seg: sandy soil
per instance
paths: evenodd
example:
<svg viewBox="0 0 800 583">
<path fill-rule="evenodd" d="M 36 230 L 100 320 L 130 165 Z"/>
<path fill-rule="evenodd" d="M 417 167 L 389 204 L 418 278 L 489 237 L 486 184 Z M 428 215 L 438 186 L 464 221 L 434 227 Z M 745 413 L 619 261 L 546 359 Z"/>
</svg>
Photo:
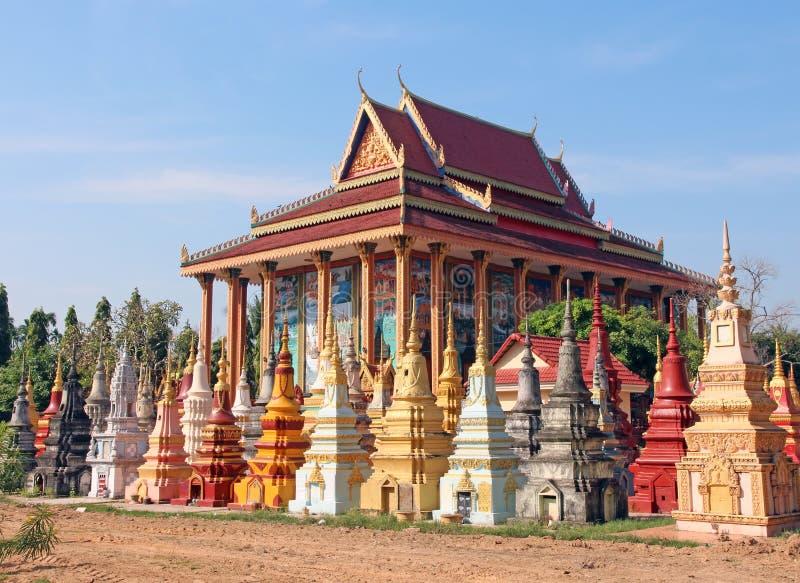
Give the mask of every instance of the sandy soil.
<svg viewBox="0 0 800 583">
<path fill-rule="evenodd" d="M 160 581 L 341 581 L 364 582 L 387 581 L 485 582 L 496 581 L 567 580 L 660 581 L 787 581 L 799 579 L 800 534 L 788 539 L 741 539 L 699 548 L 674 548 L 610 542 L 557 541 L 545 538 L 512 539 L 481 535 L 449 536 L 407 531 L 393 532 L 311 526 L 307 527 L 206 520 L 192 517 L 146 517 L 76 512 L 70 508 L 54 507 L 61 542 L 52 556 L 24 564 L 12 558 L 0 567 L 0 571 L 9 575 L 5 581 L 32 581 L 41 577 L 53 582 Z M 8 537 L 26 516 L 26 509 L 4 505 L 0 510 L 6 517 L 1 527 Z"/>
</svg>

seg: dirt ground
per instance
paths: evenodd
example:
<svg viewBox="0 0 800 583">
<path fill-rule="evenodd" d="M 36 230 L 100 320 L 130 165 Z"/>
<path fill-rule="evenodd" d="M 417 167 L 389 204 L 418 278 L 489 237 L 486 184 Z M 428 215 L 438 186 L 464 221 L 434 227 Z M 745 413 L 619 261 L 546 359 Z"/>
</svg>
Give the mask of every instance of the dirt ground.
<svg viewBox="0 0 800 583">
<path fill-rule="evenodd" d="M 408 531 L 388 531 L 206 520 L 193 517 L 135 516 L 81 512 L 65 507 L 54 507 L 60 543 L 52 556 L 23 564 L 13 557 L 0 567 L 2 581 L 102 582 L 133 581 L 268 581 L 273 582 L 296 581 L 400 582 L 413 581 L 458 582 L 602 580 L 624 581 L 797 581 L 800 575 L 800 534 L 788 539 L 740 539 L 698 548 L 676 548 L 596 541 L 563 542 L 545 538 L 510 539 L 483 535 L 448 536 Z M 27 515 L 25 508 L 0 505 L 0 512 L 7 517 L 1 526 L 6 537 L 12 534 Z"/>
</svg>

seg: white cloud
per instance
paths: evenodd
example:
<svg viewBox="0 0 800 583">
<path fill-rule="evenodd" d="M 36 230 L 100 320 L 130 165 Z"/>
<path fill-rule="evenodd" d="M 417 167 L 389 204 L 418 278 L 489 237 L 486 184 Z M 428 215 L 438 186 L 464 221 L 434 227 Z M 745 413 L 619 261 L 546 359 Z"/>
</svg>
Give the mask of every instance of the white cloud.
<svg viewBox="0 0 800 583">
<path fill-rule="evenodd" d="M 277 177 L 268 175 L 252 175 L 229 173 L 217 173 L 199 170 L 162 169 L 151 173 L 107 178 L 90 178 L 68 187 L 72 200 L 83 202 L 129 203 L 169 203 L 190 201 L 225 200 L 237 199 L 244 202 L 293 200 L 322 189 L 326 186 L 306 180 Z"/>
<path fill-rule="evenodd" d="M 611 156 L 600 154 L 574 154 L 565 160 L 579 184 L 585 191 L 616 195 L 640 194 L 650 192 L 667 190 L 675 195 L 695 196 L 702 193 L 725 189 L 732 192 L 739 190 L 751 192 L 756 185 L 762 191 L 771 187 L 782 188 L 795 182 L 800 173 L 800 152 L 795 153 L 735 155 L 722 159 L 705 159 L 698 157 L 649 159 L 626 155 Z"/>
<path fill-rule="evenodd" d="M 215 144 L 221 141 L 216 138 L 203 138 L 183 140 L 122 140 L 99 137 L 56 135 L 0 135 L 0 154 L 13 155 L 46 154 L 66 155 L 96 153 L 113 153 L 158 152 L 194 149 Z"/>
<path fill-rule="evenodd" d="M 660 41 L 636 46 L 629 46 L 599 42 L 584 46 L 583 53 L 585 61 L 592 66 L 597 68 L 617 70 L 630 70 L 654 64 L 664 59 L 676 50 L 677 43 L 669 41 Z"/>
</svg>

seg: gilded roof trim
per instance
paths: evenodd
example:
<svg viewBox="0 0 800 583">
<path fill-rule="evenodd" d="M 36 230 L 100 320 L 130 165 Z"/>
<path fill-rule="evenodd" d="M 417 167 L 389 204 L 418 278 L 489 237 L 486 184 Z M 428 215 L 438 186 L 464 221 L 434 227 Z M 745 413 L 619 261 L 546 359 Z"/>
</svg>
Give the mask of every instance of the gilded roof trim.
<svg viewBox="0 0 800 583">
<path fill-rule="evenodd" d="M 567 222 L 526 211 L 515 209 L 496 203 L 492 205 L 491 210 L 497 214 L 524 221 L 559 230 L 587 236 L 599 240 L 608 240 L 610 236 L 608 232 L 595 227 L 589 226 L 584 227 Z"/>
<path fill-rule="evenodd" d="M 400 174 L 400 169 L 396 168 L 392 168 L 383 171 L 344 180 L 338 183 L 335 187 L 336 192 L 340 192 L 389 180 L 399 178 Z"/>
<path fill-rule="evenodd" d="M 445 164 L 444 150 L 443 145 L 438 145 L 426 125 L 414 102 L 413 96 L 408 91 L 404 89 L 402 98 L 398 106 L 399 110 L 403 111 L 404 105 L 407 109 L 407 113 L 418 130 L 437 169 L 441 169 Z"/>
<path fill-rule="evenodd" d="M 442 180 L 444 185 L 458 193 L 472 202 L 487 210 L 492 206 L 492 200 L 491 185 L 487 184 L 486 190 L 483 193 L 472 187 L 449 176 L 444 176 Z"/>
<path fill-rule="evenodd" d="M 608 252 L 644 260 L 654 263 L 661 264 L 663 259 L 662 255 L 654 252 L 650 252 L 640 249 L 635 249 L 607 241 L 600 241 L 599 245 L 599 249 Z"/>
<path fill-rule="evenodd" d="M 501 189 L 533 197 L 552 203 L 560 205 L 564 205 L 564 198 L 559 196 L 549 194 L 485 176 L 462 170 L 445 164 L 445 174 L 450 174 L 461 178 L 486 183 Z"/>
</svg>

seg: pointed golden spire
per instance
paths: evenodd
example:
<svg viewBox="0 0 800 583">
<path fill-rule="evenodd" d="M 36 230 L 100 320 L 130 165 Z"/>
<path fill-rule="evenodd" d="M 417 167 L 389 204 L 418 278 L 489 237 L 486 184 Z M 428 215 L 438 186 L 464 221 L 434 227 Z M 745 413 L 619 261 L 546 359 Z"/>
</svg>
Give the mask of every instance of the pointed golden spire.
<svg viewBox="0 0 800 583">
<path fill-rule="evenodd" d="M 718 282 L 720 288 L 717 293 L 719 299 L 728 304 L 735 303 L 739 295 L 738 291 L 734 287 L 738 279 L 732 275 L 735 271 L 735 267 L 732 263 L 730 252 L 730 248 L 727 221 L 723 222 L 723 257 L 718 278 Z"/>
<path fill-rule="evenodd" d="M 445 349 L 443 350 L 442 369 L 439 376 L 439 381 L 440 385 L 450 383 L 460 385 L 462 380 L 458 366 L 458 353 L 455 347 L 455 331 L 452 301 L 450 301 L 448 307 L 448 319 L 446 345 Z"/>
<path fill-rule="evenodd" d="M 728 264 L 732 263 L 731 262 L 730 247 L 727 220 L 723 220 L 723 263 Z"/>
<path fill-rule="evenodd" d="M 185 374 L 192 374 L 194 366 L 196 362 L 196 356 L 195 349 L 194 336 L 192 335 L 190 346 L 190 352 L 186 362 L 186 365 L 183 372 Z"/>
<path fill-rule="evenodd" d="M 360 67 L 357 73 L 357 81 L 360 92 L 362 97 L 362 101 L 367 101 L 369 98 L 362 84 L 361 79 L 361 74 L 364 68 Z"/>
<path fill-rule="evenodd" d="M 656 371 L 653 380 L 654 384 L 662 382 L 662 376 L 663 366 L 661 346 L 660 340 L 660 336 L 656 335 L 657 355 Z"/>
<path fill-rule="evenodd" d="M 57 358 L 57 366 L 55 376 L 54 384 L 51 392 L 62 392 L 64 383 L 63 382 L 62 359 L 60 351 Z"/>
<path fill-rule="evenodd" d="M 286 366 L 291 366 L 292 359 L 292 355 L 289 349 L 289 339 L 288 318 L 286 313 L 284 310 L 283 321 L 283 326 L 280 345 L 280 348 L 278 356 L 279 364 Z"/>
<path fill-rule="evenodd" d="M 447 340 L 447 349 L 455 349 L 455 332 L 454 327 L 453 308 L 452 299 L 448 305 L 448 317 Z"/>
<path fill-rule="evenodd" d="M 412 295 L 412 311 L 410 320 L 410 324 L 408 340 L 406 343 L 407 350 L 412 353 L 418 353 L 422 345 L 419 338 L 417 318 L 416 295 Z"/>
<path fill-rule="evenodd" d="M 226 358 L 225 349 L 226 339 L 224 336 L 221 340 L 221 354 L 218 363 L 218 367 L 217 382 L 214 387 L 214 392 L 216 400 L 216 408 L 222 408 L 225 395 L 229 390 L 228 377 L 227 369 L 228 365 Z"/>
<path fill-rule="evenodd" d="M 708 356 L 710 343 L 708 334 L 705 334 L 703 340 L 703 362 L 705 362 Z"/>
<path fill-rule="evenodd" d="M 479 324 L 478 335 L 476 342 L 475 352 L 476 354 L 475 361 L 469 370 L 469 376 L 484 376 L 494 374 L 494 368 L 489 364 L 487 345 L 487 340 L 485 331 L 483 306 L 480 306 L 478 320 Z"/>
<path fill-rule="evenodd" d="M 777 337 L 775 340 L 775 356 L 773 377 L 769 385 L 771 387 L 786 387 L 786 380 L 782 361 L 780 345 Z"/>
<path fill-rule="evenodd" d="M 166 363 L 166 371 L 164 377 L 164 390 L 162 396 L 165 405 L 176 405 L 176 394 L 175 389 L 171 381 L 171 349 L 169 346 Z"/>
<path fill-rule="evenodd" d="M 329 338 L 326 338 L 326 342 L 330 347 L 330 367 L 326 374 L 325 380 L 326 384 L 335 384 L 339 385 L 347 383 L 347 378 L 342 365 L 341 355 L 338 334 L 338 330 L 333 326 Z M 328 317 L 332 319 L 332 309 Z"/>
<path fill-rule="evenodd" d="M 763 383 L 762 388 L 765 392 L 769 393 L 770 385 L 770 381 L 769 377 L 768 370 L 765 365 L 765 370 L 764 379 Z"/>
</svg>

